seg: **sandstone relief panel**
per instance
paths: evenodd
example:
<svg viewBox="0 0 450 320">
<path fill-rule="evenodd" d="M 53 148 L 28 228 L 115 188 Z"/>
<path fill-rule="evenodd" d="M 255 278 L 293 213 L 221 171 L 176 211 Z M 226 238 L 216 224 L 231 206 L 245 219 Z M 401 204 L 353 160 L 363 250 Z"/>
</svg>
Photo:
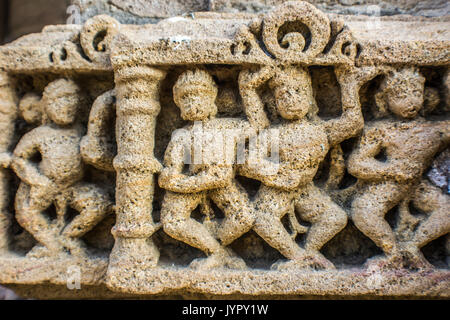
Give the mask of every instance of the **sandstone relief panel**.
<svg viewBox="0 0 450 320">
<path fill-rule="evenodd" d="M 264 15 L 199 13 L 191 17 L 175 17 L 150 25 L 123 25 L 105 15 L 92 18 L 82 26 L 52 26 L 0 48 L 0 124 L 4 132 L 0 144 L 0 216 L 0 283 L 23 284 L 46 282 L 66 286 L 69 268 L 79 268 L 82 286 L 102 286 L 121 294 L 156 294 L 181 291 L 212 294 L 279 295 L 405 295 L 449 296 L 450 207 L 448 166 L 450 133 L 448 94 L 449 43 L 445 36 L 428 39 L 419 31 L 407 39 L 392 42 L 388 35 L 370 33 L 360 23 L 346 24 L 341 17 L 327 15 L 304 1 L 283 3 Z M 407 21 L 393 21 L 391 27 L 406 33 Z M 437 30 L 446 22 L 436 22 Z"/>
</svg>

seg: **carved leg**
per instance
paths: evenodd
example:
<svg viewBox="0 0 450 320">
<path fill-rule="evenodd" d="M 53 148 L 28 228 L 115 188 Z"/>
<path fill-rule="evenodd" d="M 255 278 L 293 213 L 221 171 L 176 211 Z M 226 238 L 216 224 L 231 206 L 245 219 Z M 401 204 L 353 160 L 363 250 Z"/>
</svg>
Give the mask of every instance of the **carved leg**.
<svg viewBox="0 0 450 320">
<path fill-rule="evenodd" d="M 64 228 L 62 235 L 67 237 L 76 238 L 80 238 L 88 232 L 92 230 L 95 226 L 105 218 L 105 216 L 112 212 L 112 202 L 104 191 L 93 185 L 85 185 L 79 184 L 73 188 L 73 197 L 70 203 L 71 206 L 80 213 Z"/>
<path fill-rule="evenodd" d="M 393 182 L 382 182 L 384 183 L 372 184 L 368 186 L 362 196 L 355 199 L 352 204 L 352 209 L 351 217 L 357 228 L 373 241 L 377 246 L 383 250 L 386 255 L 388 260 L 395 264 L 399 257 L 399 249 L 395 237 L 395 235 L 387 221 L 384 218 L 387 212 L 400 202 L 407 195 L 407 188 Z M 381 265 L 387 261 L 381 260 Z"/>
<path fill-rule="evenodd" d="M 293 193 L 281 191 L 262 185 L 255 198 L 256 216 L 254 230 L 260 236 L 271 246 L 276 249 L 287 258 L 291 260 L 298 260 L 305 257 L 305 251 L 295 242 L 282 224 L 281 219 L 292 207 L 292 201 L 296 194 Z"/>
<path fill-rule="evenodd" d="M 70 251 L 72 255 L 87 256 L 87 249 L 84 243 L 80 238 L 95 227 L 99 223 L 104 219 L 106 215 L 112 213 L 112 209 L 113 203 L 105 191 L 91 184 L 78 184 L 72 188 L 72 197 L 70 200 L 70 206 L 80 213 L 63 229 L 61 240 Z"/>
<path fill-rule="evenodd" d="M 413 200 L 414 205 L 421 210 L 428 214 L 428 218 L 420 224 L 420 225 L 414 233 L 414 237 L 407 245 L 408 251 L 413 254 L 412 261 L 411 261 L 415 267 L 430 269 L 434 267 L 425 259 L 420 249 L 430 242 L 450 232 L 450 196 L 443 194 L 441 190 L 427 182 L 423 181 L 416 190 Z"/>
<path fill-rule="evenodd" d="M 118 153 L 113 163 L 117 173 L 116 192 L 116 208 L 117 222 L 112 231 L 116 241 L 110 257 L 110 266 L 126 266 L 143 264 L 147 266 L 156 266 L 159 258 L 159 252 L 150 237 L 157 229 L 151 215 L 154 190 L 154 174 L 160 170 L 161 166 L 154 156 L 154 142 L 156 118 L 160 110 L 159 95 L 159 82 L 165 77 L 165 72 L 157 69 L 143 66 L 139 67 L 116 66 L 115 75 L 117 102 L 117 110 L 116 133 L 118 149 Z"/>
<path fill-rule="evenodd" d="M 305 249 L 321 258 L 326 266 L 332 268 L 333 264 L 323 257 L 319 252 L 322 247 L 346 226 L 347 222 L 347 214 L 340 206 L 333 202 L 330 197 L 312 184 L 310 184 L 299 192 L 299 196 L 295 202 L 295 209 L 299 212 L 302 219 L 312 224 L 308 231 L 306 238 Z"/>
<path fill-rule="evenodd" d="M 209 256 L 207 259 L 196 259 L 191 263 L 191 267 L 200 270 L 206 270 L 219 267 L 226 265 L 231 268 L 237 268 L 241 269 L 245 268 L 245 263 L 234 257 L 231 251 L 224 248 L 213 236 L 205 226 L 190 217 L 192 212 L 202 201 L 204 197 L 203 193 L 189 194 L 183 194 L 167 191 L 165 195 L 161 211 L 161 219 L 163 226 L 165 232 L 177 240 L 184 242 L 191 246 L 199 249 Z"/>
<path fill-rule="evenodd" d="M 417 248 L 421 248 L 430 242 L 450 232 L 450 197 L 442 193 L 442 191 L 428 183 L 423 182 L 416 191 L 413 201 L 417 208 L 429 213 L 429 217 L 419 226 L 415 233 L 412 242 Z"/>
<path fill-rule="evenodd" d="M 255 220 L 255 215 L 253 205 L 252 205 L 244 188 L 237 182 L 233 180 L 232 184 L 228 187 L 215 190 L 210 193 L 211 198 L 214 202 L 225 214 L 225 219 L 221 224 L 218 231 L 218 238 L 224 246 L 228 245 L 247 232 L 254 226 Z"/>
<path fill-rule="evenodd" d="M 17 192 L 15 204 L 17 222 L 34 237 L 37 241 L 48 249 L 50 254 L 55 254 L 61 252 L 63 248 L 58 239 L 58 233 L 49 220 L 43 215 L 43 211 L 49 207 L 52 203 L 52 193 L 47 190 L 45 192 L 32 192 L 32 188 L 25 184 L 21 183 Z"/>
<path fill-rule="evenodd" d="M 200 249 L 208 255 L 225 251 L 224 249 L 210 233 L 208 229 L 200 223 L 190 217 L 191 213 L 200 203 L 203 197 L 202 193 L 189 194 L 173 193 L 175 192 L 166 191 L 161 210 L 161 221 L 165 232 L 172 237 L 193 247 Z"/>
</svg>

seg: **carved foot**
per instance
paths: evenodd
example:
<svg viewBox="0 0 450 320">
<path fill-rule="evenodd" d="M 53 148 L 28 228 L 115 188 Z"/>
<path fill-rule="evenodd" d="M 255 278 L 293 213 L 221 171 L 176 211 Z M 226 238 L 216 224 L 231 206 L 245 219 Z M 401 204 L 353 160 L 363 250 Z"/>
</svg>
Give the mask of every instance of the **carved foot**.
<svg viewBox="0 0 450 320">
<path fill-rule="evenodd" d="M 319 252 L 315 252 L 313 253 L 309 253 L 314 266 L 315 266 L 321 269 L 326 269 L 330 270 L 336 269 L 336 268 L 333 263 L 326 258 Z"/>
<path fill-rule="evenodd" d="M 225 263 L 224 263 L 222 255 L 218 255 L 214 254 L 206 258 L 204 258 L 196 259 L 190 263 L 189 267 L 198 271 L 205 271 L 217 268 L 223 267 Z"/>
<path fill-rule="evenodd" d="M 235 255 L 231 250 L 227 249 L 228 255 L 229 256 L 225 257 L 225 263 L 228 268 L 233 269 L 240 270 L 244 270 L 248 269 L 244 260 L 241 258 Z"/>
<path fill-rule="evenodd" d="M 404 260 L 405 266 L 406 268 L 411 269 L 417 269 L 421 271 L 431 271 L 435 269 L 435 267 L 429 262 L 427 260 L 419 249 L 415 247 L 413 248 L 412 249 L 411 247 L 406 250 L 402 251 L 402 256 Z"/>
<path fill-rule="evenodd" d="M 279 261 L 272 265 L 271 268 L 272 270 L 283 271 L 289 271 L 298 269 L 331 270 L 336 269 L 334 265 L 327 259 L 321 254 L 317 252 L 309 253 L 305 255 L 294 260 L 283 261 Z"/>
<path fill-rule="evenodd" d="M 58 255 L 58 254 L 62 252 L 60 251 L 51 250 L 46 247 L 42 245 L 39 244 L 35 246 L 26 254 L 27 259 L 28 258 L 39 258 L 50 257 Z"/>
<path fill-rule="evenodd" d="M 378 271 L 393 269 L 403 269 L 403 260 L 401 256 L 399 255 L 390 255 L 388 256 L 382 255 L 368 259 L 364 266 L 367 270 Z"/>
<path fill-rule="evenodd" d="M 61 239 L 62 246 L 63 245 L 66 250 L 66 251 L 70 252 L 70 255 L 83 258 L 88 258 L 89 254 L 85 244 L 79 239 L 67 238 L 62 240 Z"/>
<path fill-rule="evenodd" d="M 201 271 L 205 271 L 213 269 L 227 267 L 231 269 L 243 270 L 248 269 L 243 259 L 236 256 L 228 250 L 224 252 L 216 253 L 211 255 L 207 258 L 196 259 L 190 263 L 190 267 L 196 270 Z"/>
</svg>

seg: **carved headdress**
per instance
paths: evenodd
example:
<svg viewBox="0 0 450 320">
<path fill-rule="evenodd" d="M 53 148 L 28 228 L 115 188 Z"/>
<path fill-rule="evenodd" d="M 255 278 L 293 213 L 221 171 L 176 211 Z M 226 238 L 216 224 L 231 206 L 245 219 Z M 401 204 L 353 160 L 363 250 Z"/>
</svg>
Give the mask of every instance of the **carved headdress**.
<svg viewBox="0 0 450 320">
<path fill-rule="evenodd" d="M 211 75 L 207 71 L 200 69 L 193 70 L 189 70 L 184 72 L 180 75 L 173 88 L 174 100 L 178 106 L 180 99 L 184 94 L 193 92 L 201 94 L 210 94 L 216 96 L 218 91 L 217 85 L 215 83 Z"/>
</svg>

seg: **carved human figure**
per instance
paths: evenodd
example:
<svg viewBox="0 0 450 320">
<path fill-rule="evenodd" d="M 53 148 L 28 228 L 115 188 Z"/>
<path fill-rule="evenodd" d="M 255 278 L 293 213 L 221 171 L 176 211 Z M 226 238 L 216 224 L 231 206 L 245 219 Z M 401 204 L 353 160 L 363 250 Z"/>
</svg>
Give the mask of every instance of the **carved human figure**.
<svg viewBox="0 0 450 320">
<path fill-rule="evenodd" d="M 408 257 L 415 267 L 419 267 L 432 268 L 432 265 L 425 260 L 420 249 L 432 241 L 450 232 L 450 197 L 442 192 L 440 189 L 425 179 L 423 179 L 414 190 L 412 194 L 411 200 L 415 207 L 426 215 L 426 220 L 422 221 L 413 234 L 412 239 L 401 245 L 409 253 Z"/>
<path fill-rule="evenodd" d="M 51 83 L 45 88 L 41 102 L 41 106 L 49 120 L 24 135 L 20 140 L 13 153 L 12 168 L 22 181 L 17 192 L 15 201 L 16 217 L 19 224 L 30 233 L 43 246 L 37 246 L 28 254 L 38 256 L 56 254 L 68 250 L 73 254 L 85 254 L 80 237 L 89 231 L 107 214 L 111 212 L 112 204 L 106 192 L 96 186 L 82 182 L 85 169 L 80 151 L 80 142 L 85 130 L 79 121 L 77 112 L 82 101 L 81 91 L 77 84 L 71 80 L 60 79 Z M 67 226 L 64 220 L 68 206 L 80 212 Z M 52 222 L 43 212 L 53 204 L 55 205 L 57 218 Z M 41 159 L 35 157 L 38 153 Z"/>
<path fill-rule="evenodd" d="M 256 90 L 260 86 L 266 81 L 270 80 L 269 85 L 273 88 L 277 110 L 283 122 L 271 127 L 280 131 L 279 152 L 280 161 L 278 173 L 266 174 L 265 168 L 271 165 L 263 156 L 256 164 L 247 163 L 239 168 L 239 174 L 261 181 L 262 185 L 255 198 L 256 216 L 254 230 L 267 242 L 291 261 L 272 266 L 277 268 L 304 267 L 333 268 L 333 264 L 320 254 L 319 249 L 345 227 L 347 222 L 347 213 L 330 199 L 327 194 L 314 185 L 313 180 L 319 166 L 331 147 L 357 134 L 363 128 L 363 119 L 361 111 L 358 92 L 364 81 L 377 74 L 374 69 L 356 71 L 352 69 L 337 68 L 336 72 L 342 91 L 342 114 L 340 118 L 322 122 L 315 114 L 317 107 L 314 100 L 310 76 L 306 68 L 299 66 L 288 66 L 281 68 L 265 67 L 256 72 L 246 70 L 241 73 L 239 79 L 241 93 L 249 120 L 257 129 L 268 128 L 269 122 L 263 108 L 263 103 Z M 301 218 L 311 224 L 306 236 L 305 249 L 300 247 L 283 226 L 281 220 L 285 214 L 294 209 L 298 212 Z"/>
<path fill-rule="evenodd" d="M 185 71 L 178 79 L 173 89 L 174 99 L 181 111 L 181 115 L 183 119 L 196 122 L 182 129 L 180 134 L 174 134 L 166 150 L 164 160 L 165 167 L 159 177 L 159 185 L 167 190 L 163 202 L 161 212 L 161 221 L 165 232 L 174 238 L 202 250 L 209 258 L 192 261 L 191 267 L 199 269 L 207 269 L 224 266 L 241 269 L 246 267 L 244 261 L 233 254 L 231 250 L 220 244 L 216 237 L 220 238 L 223 243 L 227 244 L 249 230 L 253 224 L 254 219 L 253 208 L 245 191 L 234 178 L 233 158 L 237 158 L 235 144 L 226 148 L 231 152 L 224 155 L 231 161 L 225 161 L 224 157 L 217 157 L 217 153 L 224 148 L 224 140 L 220 139 L 225 131 L 229 132 L 236 130 L 243 135 L 249 135 L 250 126 L 245 120 L 230 118 L 216 118 L 217 108 L 215 101 L 218 89 L 214 81 L 209 73 L 200 69 Z M 217 229 L 217 234 L 210 228 L 192 218 L 191 213 L 200 205 L 204 213 L 208 213 L 207 199 L 211 199 L 224 213 L 225 219 Z M 184 173 L 183 169 L 187 163 L 186 159 L 200 151 L 201 161 L 193 160 L 188 173 Z M 209 151 L 196 149 L 195 140 L 199 141 L 202 146 L 208 146 Z M 194 141 L 194 147 L 190 147 L 191 135 Z M 197 125 L 201 127 L 202 132 L 197 132 Z M 189 146 L 186 148 L 187 137 Z"/>
<path fill-rule="evenodd" d="M 424 172 L 438 151 L 450 141 L 450 121 L 428 121 L 418 115 L 424 101 L 424 89 L 425 79 L 415 67 L 404 67 L 387 73 L 376 97 L 379 106 L 391 112 L 395 118 L 371 122 L 365 127 L 358 146 L 349 157 L 347 166 L 349 173 L 366 183 L 365 189 L 352 203 L 351 215 L 355 225 L 379 247 L 383 250 L 385 256 L 377 257 L 369 261 L 367 265 L 380 266 L 402 267 L 404 252 L 413 253 L 412 264 L 418 267 L 426 267 L 430 266 L 419 250 L 423 245 L 450 231 L 450 218 L 448 210 L 448 196 L 442 195 L 428 183 L 423 182 L 418 186 Z M 412 241 L 399 245 L 392 229 L 384 218 L 386 213 L 412 194 L 415 205 L 429 214 L 429 218 L 419 226 Z"/>
</svg>

